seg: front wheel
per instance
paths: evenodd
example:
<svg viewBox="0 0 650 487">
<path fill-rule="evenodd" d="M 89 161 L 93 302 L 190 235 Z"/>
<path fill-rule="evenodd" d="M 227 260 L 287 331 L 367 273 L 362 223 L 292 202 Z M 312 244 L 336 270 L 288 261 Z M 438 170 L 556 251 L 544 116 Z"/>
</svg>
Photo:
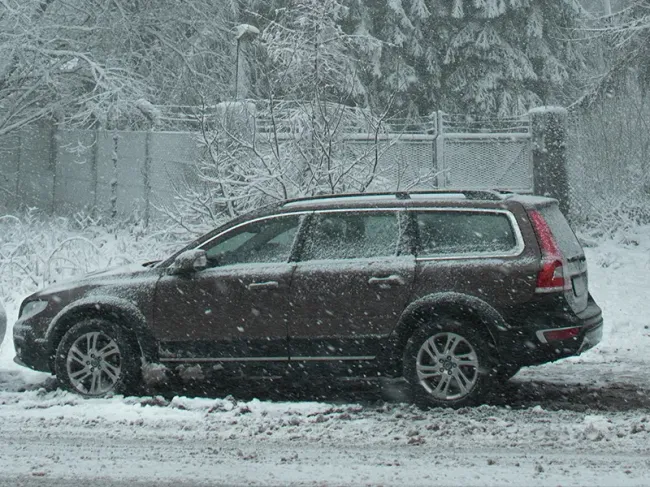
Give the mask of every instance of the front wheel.
<svg viewBox="0 0 650 487">
<path fill-rule="evenodd" d="M 489 351 L 490 338 L 472 327 L 450 319 L 446 319 L 439 322 L 423 326 L 414 333 L 407 343 L 404 355 L 404 376 L 410 384 L 414 399 L 418 404 L 426 406 L 457 407 L 472 405 L 480 402 L 493 383 L 494 361 Z"/>
<path fill-rule="evenodd" d="M 62 387 L 87 397 L 101 397 L 111 393 L 129 393 L 137 383 L 140 370 L 136 356 L 123 331 L 111 322 L 99 319 L 89 319 L 79 323 L 66 332 L 57 349 L 55 361 L 55 368 L 57 379 Z"/>
</svg>

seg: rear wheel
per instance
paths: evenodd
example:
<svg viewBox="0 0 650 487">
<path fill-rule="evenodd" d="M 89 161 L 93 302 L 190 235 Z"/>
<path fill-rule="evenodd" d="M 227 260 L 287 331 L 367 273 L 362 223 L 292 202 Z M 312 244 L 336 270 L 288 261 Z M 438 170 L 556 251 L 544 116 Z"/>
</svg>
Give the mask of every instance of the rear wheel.
<svg viewBox="0 0 650 487">
<path fill-rule="evenodd" d="M 55 363 L 56 376 L 62 387 L 76 393 L 89 397 L 101 397 L 111 393 L 128 393 L 133 391 L 139 379 L 140 369 L 136 355 L 123 331 L 111 322 L 99 319 L 89 319 L 79 323 L 66 332 L 57 349 Z"/>
<path fill-rule="evenodd" d="M 493 375 L 494 360 L 489 352 L 489 337 L 468 325 L 449 319 L 444 319 L 436 323 L 423 326 L 417 330 L 408 341 L 404 355 L 404 376 L 410 384 L 414 400 L 419 404 L 425 406 L 460 407 L 479 403 L 494 382 Z"/>
</svg>

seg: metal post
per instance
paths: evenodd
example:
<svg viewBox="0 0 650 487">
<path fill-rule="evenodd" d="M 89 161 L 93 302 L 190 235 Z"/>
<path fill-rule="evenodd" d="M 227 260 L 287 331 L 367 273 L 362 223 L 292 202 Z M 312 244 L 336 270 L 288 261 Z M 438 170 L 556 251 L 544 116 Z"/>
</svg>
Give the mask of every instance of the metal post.
<svg viewBox="0 0 650 487">
<path fill-rule="evenodd" d="M 145 227 L 149 227 L 150 217 L 150 211 L 151 189 L 150 174 L 152 162 L 151 157 L 151 146 L 152 132 L 147 130 L 145 138 L 145 149 L 144 172 L 144 198 L 145 202 L 144 215 L 144 223 Z"/>
<path fill-rule="evenodd" d="M 91 173 L 92 179 L 91 183 L 92 187 L 93 202 L 92 211 L 92 216 L 96 218 L 98 211 L 98 158 L 99 154 L 100 134 L 99 128 L 95 128 L 94 133 L 94 143 L 92 152 L 91 165 Z"/>
<path fill-rule="evenodd" d="M 116 128 L 114 129 L 112 138 L 113 142 L 112 160 L 113 166 L 113 177 L 110 182 L 111 193 L 110 200 L 110 216 L 112 220 L 115 220 L 117 216 L 118 184 L 118 162 L 119 134 Z"/>
<path fill-rule="evenodd" d="M 24 201 L 24 199 L 20 197 L 21 193 L 20 189 L 21 183 L 22 159 L 22 138 L 20 129 L 17 133 L 17 139 L 18 143 L 17 148 L 17 164 L 16 179 L 15 200 L 15 204 L 14 208 L 18 209 Z"/>
<path fill-rule="evenodd" d="M 240 65 L 239 67 L 240 61 L 239 62 L 240 54 L 240 42 L 241 38 L 237 36 L 236 43 L 236 61 L 235 84 L 235 100 L 239 100 L 239 73 Z"/>
<path fill-rule="evenodd" d="M 49 164 L 52 175 L 52 183 L 51 204 L 50 213 L 55 214 L 57 210 L 56 198 L 57 180 L 57 169 L 58 147 L 58 143 L 57 124 L 50 125 L 49 136 Z"/>
<path fill-rule="evenodd" d="M 611 0 L 602 0 L 602 1 L 604 12 L 606 16 L 610 16 L 612 15 Z"/>
<path fill-rule="evenodd" d="M 445 171 L 444 150 L 444 136 L 443 115 L 443 111 L 437 111 L 437 134 L 435 142 L 436 144 L 436 170 L 437 174 L 436 179 L 438 188 L 445 188 L 448 184 L 448 179 Z"/>
</svg>

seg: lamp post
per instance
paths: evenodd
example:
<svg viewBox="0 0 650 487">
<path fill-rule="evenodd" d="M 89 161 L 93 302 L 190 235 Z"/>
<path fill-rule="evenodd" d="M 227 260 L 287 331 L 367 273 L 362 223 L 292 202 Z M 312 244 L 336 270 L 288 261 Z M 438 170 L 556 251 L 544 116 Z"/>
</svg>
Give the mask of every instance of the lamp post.
<svg viewBox="0 0 650 487">
<path fill-rule="evenodd" d="M 610 16 L 612 15 L 611 1 L 609 0 L 602 0 L 603 7 L 605 15 L 609 17 Z"/>
<path fill-rule="evenodd" d="M 236 41 L 236 61 L 235 84 L 235 99 L 238 100 L 242 98 L 242 94 L 240 88 L 240 65 L 243 61 L 240 59 L 241 43 L 244 42 L 249 42 L 255 39 L 260 33 L 259 29 L 254 26 L 247 24 L 241 24 L 236 27 L 235 35 Z"/>
</svg>

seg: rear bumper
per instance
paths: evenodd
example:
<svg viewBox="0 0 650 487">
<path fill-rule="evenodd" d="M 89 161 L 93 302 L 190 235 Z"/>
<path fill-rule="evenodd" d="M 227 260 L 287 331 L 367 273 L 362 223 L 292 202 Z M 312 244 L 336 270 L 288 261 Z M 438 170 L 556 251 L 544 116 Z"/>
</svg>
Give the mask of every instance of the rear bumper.
<svg viewBox="0 0 650 487">
<path fill-rule="evenodd" d="M 602 340 L 603 332 L 603 322 L 601 318 L 600 323 L 596 326 L 586 330 L 582 343 L 578 351 L 578 355 L 579 354 L 594 347 L 596 345 Z"/>
<path fill-rule="evenodd" d="M 536 365 L 583 353 L 598 344 L 602 339 L 604 323 L 600 307 L 590 297 L 587 309 L 577 314 L 570 312 L 547 314 L 531 320 L 523 326 L 505 332 L 500 341 L 500 350 L 503 361 L 523 366 Z M 544 331 L 557 331 L 576 328 L 576 335 L 568 339 L 546 340 Z"/>
</svg>

